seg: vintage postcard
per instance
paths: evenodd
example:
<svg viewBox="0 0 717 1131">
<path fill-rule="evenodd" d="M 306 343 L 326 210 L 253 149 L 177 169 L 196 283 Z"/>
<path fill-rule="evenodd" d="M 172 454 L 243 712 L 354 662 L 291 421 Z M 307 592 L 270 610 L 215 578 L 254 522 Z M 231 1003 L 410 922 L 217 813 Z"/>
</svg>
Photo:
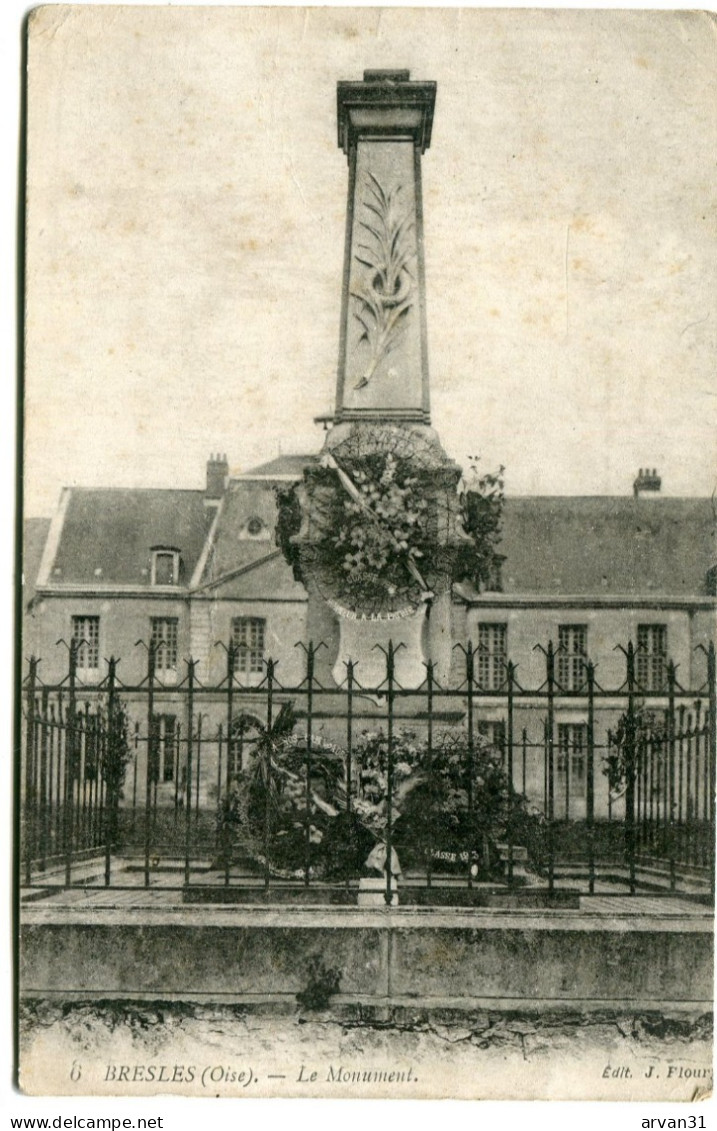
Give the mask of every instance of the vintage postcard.
<svg viewBox="0 0 717 1131">
<path fill-rule="evenodd" d="M 19 1085 L 27 1095 L 535 1099 L 696 1101 L 712 1094 L 717 558 L 715 347 L 715 20 L 707 12 L 84 6 L 51 5 L 32 11 L 28 23 L 25 279 L 23 624 L 19 748 Z"/>
</svg>

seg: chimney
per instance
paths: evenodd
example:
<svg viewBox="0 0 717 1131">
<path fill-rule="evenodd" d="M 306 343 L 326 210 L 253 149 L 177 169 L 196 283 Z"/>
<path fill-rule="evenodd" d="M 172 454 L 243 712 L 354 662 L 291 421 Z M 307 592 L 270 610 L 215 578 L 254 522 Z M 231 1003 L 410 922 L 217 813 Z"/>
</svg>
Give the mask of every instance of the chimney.
<svg viewBox="0 0 717 1131">
<path fill-rule="evenodd" d="M 229 473 L 229 467 L 226 454 L 217 454 L 212 454 L 206 464 L 206 482 L 205 499 L 206 503 L 218 502 L 223 496 L 227 485 Z"/>
<path fill-rule="evenodd" d="M 634 481 L 633 486 L 633 493 L 635 498 L 648 497 L 655 497 L 660 493 L 661 487 L 661 478 L 657 473 L 656 469 L 644 469 L 640 468 L 638 475 Z"/>
</svg>

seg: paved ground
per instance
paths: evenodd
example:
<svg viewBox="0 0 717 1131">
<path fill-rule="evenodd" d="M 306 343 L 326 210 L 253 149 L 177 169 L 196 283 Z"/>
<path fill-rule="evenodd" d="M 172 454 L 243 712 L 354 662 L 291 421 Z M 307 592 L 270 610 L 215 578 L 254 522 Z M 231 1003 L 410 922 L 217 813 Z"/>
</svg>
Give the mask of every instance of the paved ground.
<svg viewBox="0 0 717 1131">
<path fill-rule="evenodd" d="M 153 875 L 150 888 L 143 887 L 143 876 L 141 872 L 121 873 L 121 885 L 108 888 L 94 886 L 78 886 L 70 888 L 23 889 L 21 896 L 26 902 L 27 908 L 74 907 L 97 908 L 167 908 L 181 906 L 188 911 L 190 906 L 182 903 L 182 888 L 175 873 L 168 872 Z M 689 916 L 701 919 L 712 919 L 713 913 L 709 907 L 681 895 L 644 894 L 630 896 L 626 887 L 614 883 L 597 881 L 594 896 L 580 896 L 579 907 L 581 911 L 592 915 L 645 916 Z M 194 905 L 195 912 L 201 915 L 210 905 Z M 494 909 L 470 909 L 471 913 L 487 912 Z M 439 908 L 423 909 L 436 912 Z"/>
</svg>

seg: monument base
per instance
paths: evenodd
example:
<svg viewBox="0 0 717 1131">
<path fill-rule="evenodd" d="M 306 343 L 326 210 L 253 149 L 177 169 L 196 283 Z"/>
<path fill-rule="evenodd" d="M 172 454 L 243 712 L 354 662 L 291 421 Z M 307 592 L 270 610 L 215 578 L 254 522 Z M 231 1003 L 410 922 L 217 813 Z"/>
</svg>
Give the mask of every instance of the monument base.
<svg viewBox="0 0 717 1131">
<path fill-rule="evenodd" d="M 332 675 L 337 684 L 345 683 L 348 660 L 353 661 L 355 680 L 364 688 L 385 691 L 389 642 L 393 644 L 395 659 L 394 673 L 396 682 L 404 689 L 418 688 L 426 678 L 424 642 L 424 630 L 426 623 L 426 609 L 423 605 L 406 615 L 395 615 L 389 618 L 369 617 L 361 618 L 332 603 L 332 607 L 338 615 L 340 634 L 338 654 Z"/>
<path fill-rule="evenodd" d="M 363 877 L 359 880 L 358 897 L 358 907 L 385 907 L 390 905 L 386 903 L 386 878 L 373 877 Z M 399 906 L 399 897 L 396 888 L 392 885 L 390 906 Z"/>
</svg>

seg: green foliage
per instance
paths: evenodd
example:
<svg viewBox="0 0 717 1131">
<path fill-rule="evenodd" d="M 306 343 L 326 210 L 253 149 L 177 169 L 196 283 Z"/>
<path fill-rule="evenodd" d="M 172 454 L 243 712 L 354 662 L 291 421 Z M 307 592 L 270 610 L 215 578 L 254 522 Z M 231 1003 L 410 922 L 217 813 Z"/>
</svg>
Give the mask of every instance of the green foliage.
<svg viewBox="0 0 717 1131">
<path fill-rule="evenodd" d="M 370 452 L 343 460 L 341 473 L 329 468 L 323 470 L 321 490 L 314 498 L 321 535 L 311 545 L 312 564 L 318 579 L 326 584 L 340 603 L 353 610 L 380 613 L 418 606 L 426 589 L 417 575 L 436 568 L 440 555 L 440 547 L 424 479 L 417 475 L 413 459 L 388 452 Z"/>
<path fill-rule="evenodd" d="M 327 880 L 343 881 L 357 877 L 361 874 L 364 864 L 376 841 L 376 837 L 366 826 L 354 810 L 339 812 L 335 819 L 329 822 L 321 845 L 322 851 L 321 857 L 322 873 Z"/>
<path fill-rule="evenodd" d="M 358 877 L 373 846 L 387 837 L 389 768 L 387 735 L 380 731 L 364 731 L 353 747 L 352 812 L 346 812 L 346 759 L 343 751 L 317 736 L 313 738 L 310 759 L 305 735 L 293 734 L 295 715 L 290 704 L 285 704 L 271 729 L 247 715 L 235 720 L 235 729 L 254 730 L 258 735 L 253 763 L 238 776 L 233 789 L 218 801 L 217 832 L 222 859 L 229 859 L 238 834 L 254 858 L 263 862 L 267 831 L 270 868 L 286 878 L 302 877 L 308 860 L 311 876 L 336 881 Z M 403 866 L 424 866 L 431 857 L 439 867 L 464 871 L 469 859 L 478 863 L 482 879 L 501 877 L 497 845 L 506 839 L 526 847 L 533 865 L 540 868 L 544 857 L 544 821 L 510 785 L 495 749 L 480 735 L 474 736 L 472 750 L 465 729 L 445 730 L 434 739 L 432 748 L 409 729 L 394 733 L 392 756 L 392 805 L 393 841 Z"/>
<path fill-rule="evenodd" d="M 243 824 L 240 794 L 234 785 L 229 791 L 218 798 L 216 819 L 217 835 L 219 854 L 218 863 L 225 867 L 231 860 L 237 836 Z"/>
<path fill-rule="evenodd" d="M 388 811 L 387 803 L 388 785 L 388 737 L 381 731 L 364 731 L 354 749 L 355 764 L 360 767 L 360 790 L 354 804 L 354 811 L 366 827 L 380 838 L 384 838 Z M 412 730 L 401 730 L 394 735 L 393 746 L 393 770 L 392 795 L 394 819 L 411 790 L 416 789 L 421 779 L 421 746 Z"/>
<path fill-rule="evenodd" d="M 98 769 L 106 790 L 106 807 L 107 835 L 110 842 L 116 843 L 119 829 L 118 811 L 128 768 L 133 756 L 133 752 L 130 740 L 130 722 L 126 704 L 117 696 L 106 695 L 98 701 L 92 732 L 98 742 L 97 749 L 99 756 L 91 773 L 96 774 Z"/>
<path fill-rule="evenodd" d="M 512 788 L 495 750 L 482 736 L 475 736 L 471 752 L 466 730 L 456 729 L 445 732 L 437 738 L 431 751 L 423 744 L 413 776 L 414 786 L 405 791 L 395 826 L 395 842 L 404 863 L 423 863 L 432 855 L 448 864 L 453 860 L 464 869 L 467 857 L 476 861 L 481 879 L 499 876 L 497 844 L 509 839 L 528 848 L 529 856 L 535 866 L 540 866 L 544 853 L 543 821 L 540 815 L 531 811 L 525 798 Z"/>
<path fill-rule="evenodd" d="M 419 604 L 426 592 L 416 576 L 416 570 L 430 588 L 447 570 L 454 581 L 468 580 L 479 590 L 500 591 L 503 556 L 498 551 L 504 502 L 503 466 L 496 473 L 478 474 L 478 457 L 471 457 L 470 477 L 458 496 L 461 524 L 467 541 L 447 556 L 438 534 L 438 523 L 423 479 L 412 456 L 388 452 L 372 452 L 343 462 L 355 491 L 348 492 L 336 471 L 324 472 L 330 490 L 322 494 L 321 526 L 325 534 L 310 549 L 318 578 L 327 578 L 338 601 L 355 610 L 381 612 Z M 275 538 L 297 581 L 303 582 L 299 548 L 294 540 L 301 527 L 301 507 L 298 484 L 275 488 L 278 514 Z"/>
<path fill-rule="evenodd" d="M 608 752 L 603 760 L 603 774 L 607 777 L 610 791 L 614 795 L 620 795 L 625 789 L 630 778 L 639 773 L 651 746 L 658 745 L 666 740 L 667 734 L 664 719 L 643 704 L 638 704 L 630 714 L 628 710 L 621 715 L 616 728 L 611 734 Z"/>
<path fill-rule="evenodd" d="M 126 704 L 116 696 L 110 706 L 109 700 L 98 707 L 99 722 L 106 734 L 106 742 L 102 745 L 100 761 L 100 771 L 110 798 L 120 800 L 127 770 L 132 757 L 132 750 L 129 737 L 129 717 Z"/>
<path fill-rule="evenodd" d="M 276 486 L 274 490 L 277 507 L 277 521 L 275 531 L 275 543 L 292 569 L 294 579 L 301 584 L 304 580 L 301 567 L 299 550 L 293 539 L 300 531 L 302 519 L 301 507 L 298 495 L 298 484 L 294 483 L 288 486 Z"/>
<path fill-rule="evenodd" d="M 460 549 L 455 565 L 454 580 L 469 580 L 478 591 L 502 591 L 501 567 L 505 557 L 497 552 L 502 534 L 501 524 L 504 506 L 504 466 L 500 467 L 497 473 L 478 474 L 478 457 L 470 457 L 470 477 L 460 494 L 459 500 L 464 532 L 471 541 Z"/>
<path fill-rule="evenodd" d="M 343 787 L 344 759 L 342 752 L 317 736 L 313 739 L 310 756 L 306 736 L 293 733 L 296 721 L 293 704 L 284 704 L 270 729 L 248 714 L 240 715 L 234 722 L 234 735 L 256 732 L 255 754 L 250 765 L 237 776 L 232 793 L 219 802 L 217 822 L 218 837 L 226 852 L 230 852 L 236 832 L 240 830 L 249 852 L 258 859 L 263 859 L 268 819 L 270 865 L 278 874 L 301 875 L 307 862 L 307 829 L 310 867 L 315 874 L 324 872 L 326 855 L 322 845 L 327 830 L 339 812 L 337 800 Z M 309 771 L 308 810 L 307 805 L 307 767 Z"/>
<path fill-rule="evenodd" d="M 354 600 L 365 600 L 369 606 L 386 596 L 393 597 L 405 590 L 407 599 L 417 583 L 407 568 L 408 561 L 418 564 L 430 550 L 427 523 L 428 502 L 416 476 L 410 473 L 410 462 L 389 454 L 366 457 L 366 467 L 356 467 L 351 478 L 359 493 L 359 500 L 344 492 L 340 496 L 334 540 L 335 552 L 339 560 L 346 592 Z"/>
</svg>

